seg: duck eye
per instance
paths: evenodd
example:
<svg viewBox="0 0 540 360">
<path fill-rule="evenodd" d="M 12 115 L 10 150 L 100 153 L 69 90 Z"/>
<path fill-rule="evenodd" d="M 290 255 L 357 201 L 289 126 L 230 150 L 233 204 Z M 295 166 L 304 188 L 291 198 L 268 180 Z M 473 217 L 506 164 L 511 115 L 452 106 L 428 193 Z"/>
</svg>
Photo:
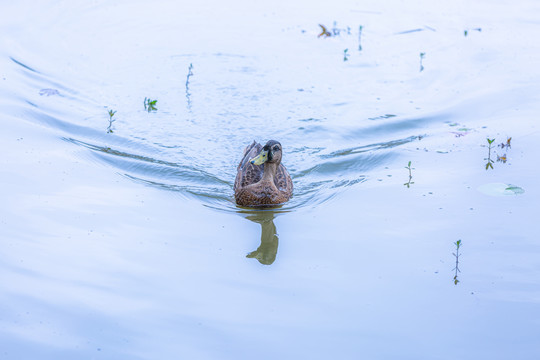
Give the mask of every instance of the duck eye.
<svg viewBox="0 0 540 360">
<path fill-rule="evenodd" d="M 280 150 L 278 149 L 280 148 L 276 145 L 277 146 L 274 146 L 273 150 L 276 151 Z"/>
</svg>

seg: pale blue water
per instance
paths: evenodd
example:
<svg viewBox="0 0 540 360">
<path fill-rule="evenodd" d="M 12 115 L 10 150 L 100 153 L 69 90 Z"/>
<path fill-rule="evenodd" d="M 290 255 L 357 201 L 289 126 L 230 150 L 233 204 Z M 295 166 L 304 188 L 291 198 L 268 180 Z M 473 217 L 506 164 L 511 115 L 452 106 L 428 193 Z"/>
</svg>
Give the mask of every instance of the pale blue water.
<svg viewBox="0 0 540 360">
<path fill-rule="evenodd" d="M 0 6 L 1 181 L 0 240 L 0 358 L 11 359 L 288 359 L 301 358 L 324 359 L 535 359 L 539 357 L 540 245 L 538 238 L 538 125 L 540 78 L 540 7 L 535 1 L 501 2 L 340 2 L 331 5 L 300 2 L 253 4 L 249 2 L 43 2 L 24 1 Z M 292 201 L 275 211 L 245 211 L 234 206 L 232 186 L 242 151 L 252 140 L 263 141 L 279 139 L 296 189 Z M 145 111 L 144 98 L 157 99 L 157 111 Z M 318 38 L 323 23 L 334 36 Z M 489 169 L 487 138 L 494 140 Z M 456 244 L 462 241 L 456 274 Z M 109 134 L 109 110 L 116 111 Z M 510 138 L 511 147 L 499 146 Z"/>
</svg>

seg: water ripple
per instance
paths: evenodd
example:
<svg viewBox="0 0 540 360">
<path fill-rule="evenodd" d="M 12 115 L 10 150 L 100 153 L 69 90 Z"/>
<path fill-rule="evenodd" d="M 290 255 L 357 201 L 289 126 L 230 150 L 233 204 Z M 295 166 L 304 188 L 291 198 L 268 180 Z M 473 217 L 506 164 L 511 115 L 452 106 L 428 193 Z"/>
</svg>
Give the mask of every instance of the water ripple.
<svg viewBox="0 0 540 360">
<path fill-rule="evenodd" d="M 124 113 L 113 135 L 105 132 L 106 115 L 102 106 L 94 105 L 89 96 L 71 97 L 56 103 L 55 97 L 34 96 L 43 88 L 54 90 L 58 88 L 69 94 L 85 94 L 82 90 L 73 90 L 22 61 L 11 58 L 13 64 L 21 70 L 30 83 L 20 96 L 20 110 L 24 117 L 59 131 L 63 140 L 86 149 L 101 163 L 114 169 L 116 173 L 138 183 L 197 199 L 206 206 L 225 211 L 245 211 L 234 204 L 233 186 L 237 163 L 240 159 L 243 149 L 262 128 L 276 129 L 267 139 L 257 139 L 262 142 L 275 137 L 284 144 L 284 165 L 288 168 L 294 183 L 294 193 L 291 200 L 276 211 L 290 211 L 303 207 L 312 207 L 328 201 L 349 188 L 366 182 L 373 170 L 386 164 L 395 156 L 398 147 L 420 140 L 427 134 L 410 134 L 430 124 L 443 121 L 445 115 L 436 115 L 408 118 L 391 115 L 363 119 L 354 125 L 333 124 L 328 116 L 290 118 L 280 121 L 243 112 L 242 108 L 224 107 L 212 118 L 206 114 L 181 117 L 174 109 L 153 114 L 140 110 Z M 252 72 L 258 71 L 246 57 L 246 64 L 232 69 L 248 69 Z M 220 92 L 225 88 L 237 88 L 232 84 L 217 84 L 213 86 Z M 341 108 L 349 105 L 345 102 L 339 102 Z M 30 97 L 28 91 L 36 91 Z"/>
</svg>

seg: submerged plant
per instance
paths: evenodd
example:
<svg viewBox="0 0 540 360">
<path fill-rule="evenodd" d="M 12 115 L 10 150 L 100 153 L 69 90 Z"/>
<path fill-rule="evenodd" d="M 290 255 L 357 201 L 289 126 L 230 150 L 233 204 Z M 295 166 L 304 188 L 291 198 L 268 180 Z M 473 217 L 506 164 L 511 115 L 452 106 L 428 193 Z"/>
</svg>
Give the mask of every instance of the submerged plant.
<svg viewBox="0 0 540 360">
<path fill-rule="evenodd" d="M 186 88 L 190 87 L 189 86 L 190 77 L 193 75 L 192 69 L 193 71 L 193 66 L 191 62 L 188 68 L 188 72 L 186 82 Z"/>
<path fill-rule="evenodd" d="M 404 183 L 405 187 L 406 185 L 408 189 L 409 187 L 410 189 L 410 185 L 414 184 L 414 182 L 412 182 L 412 169 L 414 168 L 411 168 L 411 161 L 409 161 L 407 166 L 404 168 L 408 169 L 409 173 L 409 178 L 407 183 Z"/>
<path fill-rule="evenodd" d="M 186 95 L 188 108 L 191 109 L 191 95 L 189 91 L 189 85 L 191 76 L 193 76 L 193 71 L 192 73 L 193 67 L 192 63 L 190 63 L 188 70 L 188 72 L 185 86 L 186 88 Z"/>
<path fill-rule="evenodd" d="M 425 56 L 425 52 L 421 52 L 420 55 L 420 71 L 421 73 L 424 69 L 423 62 L 423 60 Z"/>
<path fill-rule="evenodd" d="M 109 110 L 108 109 L 109 119 L 109 125 L 107 129 L 107 133 L 113 133 L 112 127 L 112 123 L 117 120 L 113 119 L 113 118 L 116 112 L 117 111 Z"/>
<path fill-rule="evenodd" d="M 150 98 L 146 98 L 145 96 L 144 103 L 144 108 L 149 112 L 153 111 L 157 111 L 156 105 L 157 101 L 158 100 L 151 100 Z"/>
<path fill-rule="evenodd" d="M 345 49 L 344 52 L 344 56 L 343 61 L 348 61 L 348 57 L 351 55 L 348 53 L 348 49 Z"/>
<path fill-rule="evenodd" d="M 361 42 L 361 38 L 363 27 L 361 24 L 359 27 L 358 44 L 358 51 L 361 51 L 362 49 Z"/>
<path fill-rule="evenodd" d="M 488 146 L 488 157 L 483 159 L 488 161 L 487 162 L 485 166 L 485 169 L 488 170 L 489 168 L 493 169 L 493 166 L 494 160 L 491 159 L 491 153 L 492 145 L 495 140 L 495 138 L 491 139 L 487 138 Z"/>
<path fill-rule="evenodd" d="M 459 250 L 463 241 L 459 240 L 455 242 L 454 245 L 456 245 L 456 252 L 452 254 L 455 256 L 456 262 L 455 267 L 453 270 L 455 271 L 455 275 L 453 279 L 455 285 L 457 285 L 459 283 L 458 276 L 458 272 L 462 272 L 459 269 L 459 257 L 460 255 Z"/>
</svg>

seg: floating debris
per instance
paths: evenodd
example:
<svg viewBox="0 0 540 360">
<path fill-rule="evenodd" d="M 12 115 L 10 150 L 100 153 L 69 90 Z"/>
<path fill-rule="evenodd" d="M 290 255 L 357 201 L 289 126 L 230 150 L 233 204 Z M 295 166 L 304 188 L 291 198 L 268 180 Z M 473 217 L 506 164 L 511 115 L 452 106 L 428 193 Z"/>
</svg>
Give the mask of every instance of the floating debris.
<svg viewBox="0 0 540 360">
<path fill-rule="evenodd" d="M 518 186 L 512 184 L 500 183 L 490 183 L 481 185 L 477 188 L 480 192 L 486 195 L 493 196 L 501 196 L 520 195 L 525 193 L 524 189 Z"/>
<path fill-rule="evenodd" d="M 470 30 L 475 31 L 481 32 L 483 30 L 480 28 L 474 28 Z M 464 32 L 464 36 L 467 37 L 469 33 L 469 30 L 465 29 Z"/>
<path fill-rule="evenodd" d="M 518 186 L 510 184 L 508 184 L 508 187 L 504 190 L 506 194 L 510 195 L 511 194 L 517 195 L 522 194 L 526 191 L 522 188 Z"/>
<path fill-rule="evenodd" d="M 407 30 L 395 33 L 397 35 L 407 34 L 417 32 L 424 31 L 424 29 L 420 28 L 415 29 Z"/>
<path fill-rule="evenodd" d="M 511 148 L 511 143 L 512 137 L 508 137 L 506 141 L 506 143 L 504 143 L 504 142 L 498 145 L 500 147 L 503 149 L 506 148 Z"/>
<path fill-rule="evenodd" d="M 55 89 L 45 88 L 47 89 L 41 89 L 39 93 L 40 96 L 48 96 L 59 95 L 59 91 Z"/>
<path fill-rule="evenodd" d="M 382 115 L 375 117 L 368 118 L 368 120 L 375 120 L 386 119 L 398 116 L 394 114 L 384 114 L 386 115 Z"/>
<path fill-rule="evenodd" d="M 321 29 L 321 33 L 317 36 L 320 37 L 325 37 L 338 36 L 342 33 L 340 32 L 345 32 L 348 34 L 346 35 L 351 35 L 351 29 L 348 25 L 346 28 L 339 28 L 338 29 L 337 24 L 334 20 L 333 27 L 330 32 L 327 27 L 322 24 L 319 24 L 319 25 Z"/>
<path fill-rule="evenodd" d="M 322 31 L 318 36 L 319 37 L 323 37 L 321 36 L 328 37 L 332 36 L 330 32 L 328 32 L 328 31 L 324 25 L 320 24 L 318 25 L 321 27 Z"/>
</svg>

